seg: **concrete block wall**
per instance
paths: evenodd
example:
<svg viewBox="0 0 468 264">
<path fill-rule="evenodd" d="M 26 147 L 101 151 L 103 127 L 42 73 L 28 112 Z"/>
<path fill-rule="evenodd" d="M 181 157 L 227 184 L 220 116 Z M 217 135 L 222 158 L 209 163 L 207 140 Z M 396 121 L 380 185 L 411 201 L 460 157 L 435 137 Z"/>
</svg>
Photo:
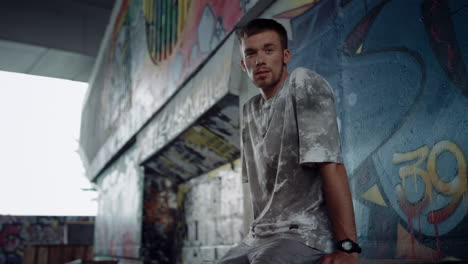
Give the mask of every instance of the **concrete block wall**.
<svg viewBox="0 0 468 264">
<path fill-rule="evenodd" d="M 232 164 L 227 164 L 207 174 L 202 175 L 189 181 L 190 190 L 186 193 L 184 207 L 187 230 L 186 238 L 184 242 L 182 255 L 184 263 L 200 263 L 204 260 L 212 260 L 220 257 L 235 244 L 239 243 L 244 236 L 243 219 L 244 212 L 243 203 L 243 193 L 241 179 L 239 162 L 237 161 Z"/>
</svg>

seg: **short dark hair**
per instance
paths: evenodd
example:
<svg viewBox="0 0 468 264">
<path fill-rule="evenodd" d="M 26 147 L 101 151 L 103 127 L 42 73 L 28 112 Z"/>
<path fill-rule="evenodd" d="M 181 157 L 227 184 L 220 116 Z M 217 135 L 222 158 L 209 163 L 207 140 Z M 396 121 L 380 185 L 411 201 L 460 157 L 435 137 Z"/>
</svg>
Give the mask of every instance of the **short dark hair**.
<svg viewBox="0 0 468 264">
<path fill-rule="evenodd" d="M 269 30 L 275 31 L 279 35 L 281 43 L 283 49 L 288 49 L 288 41 L 287 32 L 285 28 L 281 24 L 276 21 L 272 19 L 257 18 L 250 21 L 245 25 L 241 27 L 236 30 L 236 34 L 240 43 L 244 38 Z"/>
</svg>

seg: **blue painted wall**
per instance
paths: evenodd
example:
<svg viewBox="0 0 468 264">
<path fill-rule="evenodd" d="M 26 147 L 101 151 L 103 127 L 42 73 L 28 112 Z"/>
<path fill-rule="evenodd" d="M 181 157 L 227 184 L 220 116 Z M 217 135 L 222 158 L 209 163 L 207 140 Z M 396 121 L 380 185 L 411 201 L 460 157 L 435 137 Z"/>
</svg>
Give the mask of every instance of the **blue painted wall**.
<svg viewBox="0 0 468 264">
<path fill-rule="evenodd" d="M 468 208 L 466 160 L 468 156 L 468 78 L 465 64 L 468 59 L 468 1 L 414 0 L 322 1 L 294 10 L 277 11 L 281 1 L 276 3 L 265 16 L 274 17 L 290 28 L 293 58 L 289 69 L 301 66 L 313 69 L 325 77 L 334 89 L 339 113 L 339 122 L 346 165 L 349 171 L 355 201 L 360 241 L 367 250 L 366 255 L 375 258 L 400 258 L 437 259 L 447 257 L 468 258 L 466 236 L 468 232 L 468 221 L 466 214 Z"/>
</svg>

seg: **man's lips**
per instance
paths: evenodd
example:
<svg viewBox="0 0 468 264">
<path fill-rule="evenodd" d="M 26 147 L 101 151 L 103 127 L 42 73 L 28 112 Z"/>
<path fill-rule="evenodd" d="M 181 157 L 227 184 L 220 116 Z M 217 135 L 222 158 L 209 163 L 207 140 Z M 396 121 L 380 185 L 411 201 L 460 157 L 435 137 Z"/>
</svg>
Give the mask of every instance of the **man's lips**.
<svg viewBox="0 0 468 264">
<path fill-rule="evenodd" d="M 267 70 L 262 70 L 260 71 L 256 71 L 254 74 L 256 78 L 261 78 L 266 77 L 266 75 L 270 72 Z"/>
</svg>

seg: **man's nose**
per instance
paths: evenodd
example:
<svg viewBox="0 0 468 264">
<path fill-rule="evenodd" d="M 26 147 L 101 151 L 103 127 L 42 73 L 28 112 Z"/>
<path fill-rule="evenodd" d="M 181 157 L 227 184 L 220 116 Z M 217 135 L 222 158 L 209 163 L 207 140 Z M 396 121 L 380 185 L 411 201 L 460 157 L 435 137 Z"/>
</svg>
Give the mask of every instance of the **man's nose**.
<svg viewBox="0 0 468 264">
<path fill-rule="evenodd" d="M 256 66 L 261 65 L 265 64 L 264 63 L 264 58 L 263 54 L 259 53 L 256 57 L 255 64 Z"/>
</svg>

